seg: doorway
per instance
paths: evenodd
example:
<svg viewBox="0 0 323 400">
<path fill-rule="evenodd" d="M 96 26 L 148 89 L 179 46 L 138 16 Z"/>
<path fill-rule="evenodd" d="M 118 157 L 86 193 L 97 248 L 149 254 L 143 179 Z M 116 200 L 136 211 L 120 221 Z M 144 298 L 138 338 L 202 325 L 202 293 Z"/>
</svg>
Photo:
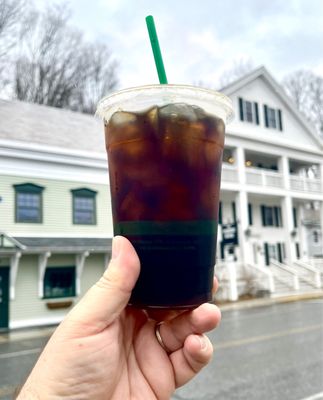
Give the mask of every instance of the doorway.
<svg viewBox="0 0 323 400">
<path fill-rule="evenodd" d="M 1 267 L 0 270 L 0 330 L 4 329 L 8 329 L 9 325 L 9 267 Z"/>
</svg>

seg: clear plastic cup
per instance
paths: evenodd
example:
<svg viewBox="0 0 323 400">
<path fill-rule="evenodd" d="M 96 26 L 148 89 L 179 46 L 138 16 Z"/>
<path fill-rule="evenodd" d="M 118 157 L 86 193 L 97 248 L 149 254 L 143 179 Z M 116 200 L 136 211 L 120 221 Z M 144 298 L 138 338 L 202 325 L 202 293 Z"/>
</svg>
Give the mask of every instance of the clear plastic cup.
<svg viewBox="0 0 323 400">
<path fill-rule="evenodd" d="M 114 235 L 123 235 L 129 239 L 138 253 L 141 264 L 140 276 L 130 299 L 130 304 L 144 308 L 192 308 L 212 299 L 212 289 L 215 260 L 220 183 L 225 126 L 233 117 L 232 101 L 222 94 L 214 91 L 187 85 L 150 85 L 119 91 L 99 101 L 97 114 L 104 119 L 112 204 Z"/>
</svg>

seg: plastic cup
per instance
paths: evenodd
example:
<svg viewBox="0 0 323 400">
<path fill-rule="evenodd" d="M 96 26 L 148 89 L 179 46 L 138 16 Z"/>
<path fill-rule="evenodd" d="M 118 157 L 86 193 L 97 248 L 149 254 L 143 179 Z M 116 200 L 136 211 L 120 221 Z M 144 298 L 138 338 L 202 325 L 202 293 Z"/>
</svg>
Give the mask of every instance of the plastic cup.
<svg viewBox="0 0 323 400">
<path fill-rule="evenodd" d="M 104 119 L 112 204 L 114 234 L 126 236 L 131 242 L 139 255 L 141 266 L 140 276 L 131 296 L 130 304 L 144 308 L 193 308 L 212 299 L 212 290 L 216 250 L 220 182 L 224 141 L 225 124 L 233 118 L 232 101 L 222 94 L 214 91 L 187 85 L 150 85 L 119 91 L 101 100 L 96 113 Z"/>
</svg>

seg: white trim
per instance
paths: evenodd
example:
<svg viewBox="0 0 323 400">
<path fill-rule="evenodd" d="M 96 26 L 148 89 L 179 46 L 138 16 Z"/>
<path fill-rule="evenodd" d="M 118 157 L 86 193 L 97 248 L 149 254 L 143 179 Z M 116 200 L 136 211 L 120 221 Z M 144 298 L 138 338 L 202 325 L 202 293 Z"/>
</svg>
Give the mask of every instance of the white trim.
<svg viewBox="0 0 323 400">
<path fill-rule="evenodd" d="M 65 315 L 58 315 L 60 316 L 56 316 L 37 318 L 21 320 L 11 320 L 9 323 L 9 329 L 15 329 L 27 327 L 42 326 L 50 325 L 54 325 L 58 324 L 64 319 Z"/>
<path fill-rule="evenodd" d="M 25 141 L 19 141 L 0 138 L 0 147 L 2 147 L 10 149 L 14 149 L 31 152 L 31 151 L 38 152 L 42 154 L 54 155 L 59 155 L 68 156 L 68 158 L 74 157 L 78 157 L 86 159 L 106 159 L 105 152 L 89 152 L 84 150 L 68 149 L 56 146 L 49 146 L 44 144 L 32 143 Z"/>
<path fill-rule="evenodd" d="M 108 166 L 106 160 L 104 163 L 95 165 L 93 164 L 79 164 L 73 163 L 69 164 L 65 163 L 57 163 L 47 160 L 38 160 L 28 159 L 25 154 L 20 156 L 10 157 L 1 155 L 1 148 L 0 150 L 0 166 L 1 174 L 4 175 L 32 178 L 31 177 L 46 179 L 54 179 L 61 181 L 82 182 L 102 184 L 108 188 Z"/>
<path fill-rule="evenodd" d="M 80 254 L 76 254 L 75 258 L 76 268 L 76 294 L 78 297 L 81 293 L 81 279 L 85 263 L 85 259 L 90 255 L 90 252 L 89 251 L 85 251 Z"/>
<path fill-rule="evenodd" d="M 81 233 L 77 232 L 73 233 L 61 232 L 27 232 L 16 231 L 12 232 L 10 230 L 9 235 L 15 237 L 29 237 L 50 238 L 85 238 L 83 237 L 89 238 L 93 238 L 112 239 L 113 236 L 107 236 L 106 234 L 94 233 L 89 233 L 85 232 Z"/>
<path fill-rule="evenodd" d="M 16 280 L 18 272 L 19 267 L 19 263 L 22 253 L 18 251 L 14 254 L 14 255 L 10 257 L 10 300 L 14 300 L 15 298 L 15 290 Z"/>
<path fill-rule="evenodd" d="M 44 279 L 47 262 L 48 258 L 51 256 L 51 252 L 48 251 L 48 252 L 41 254 L 38 258 L 38 297 L 42 299 L 44 295 L 44 289 L 43 291 L 44 285 Z"/>
</svg>

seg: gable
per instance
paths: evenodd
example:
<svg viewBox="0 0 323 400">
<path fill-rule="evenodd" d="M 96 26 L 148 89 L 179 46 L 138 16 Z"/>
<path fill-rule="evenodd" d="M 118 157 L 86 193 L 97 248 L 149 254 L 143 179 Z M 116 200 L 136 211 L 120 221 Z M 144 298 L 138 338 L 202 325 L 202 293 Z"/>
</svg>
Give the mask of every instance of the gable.
<svg viewBox="0 0 323 400">
<path fill-rule="evenodd" d="M 235 119 L 228 127 L 228 132 L 238 133 L 242 136 L 254 137 L 265 142 L 275 142 L 278 144 L 290 145 L 292 147 L 301 147 L 310 148 L 314 150 L 320 150 L 320 146 L 318 142 L 297 117 L 289 105 L 285 102 L 283 98 L 267 80 L 262 73 L 261 75 L 239 87 L 236 87 L 233 92 L 227 93 L 232 100 L 235 111 Z M 241 120 L 239 102 L 239 98 L 253 103 L 257 103 L 259 124 L 254 123 Z M 266 127 L 265 109 L 264 105 L 276 110 L 277 129 Z M 280 109 L 282 126 L 282 130 L 279 129 L 278 112 Z M 299 117 L 307 124 L 305 117 L 299 112 Z M 267 109 L 267 117 L 268 115 L 268 107 Z M 226 93 L 226 88 L 223 93 Z"/>
</svg>

